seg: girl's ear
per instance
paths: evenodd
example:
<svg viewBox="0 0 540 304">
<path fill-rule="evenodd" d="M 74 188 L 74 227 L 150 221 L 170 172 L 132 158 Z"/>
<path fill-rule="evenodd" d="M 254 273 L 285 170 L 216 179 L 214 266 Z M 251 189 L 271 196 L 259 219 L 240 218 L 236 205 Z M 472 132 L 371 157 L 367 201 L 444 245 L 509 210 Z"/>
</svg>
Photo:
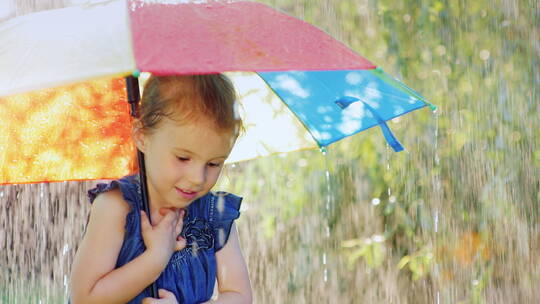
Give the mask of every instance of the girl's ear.
<svg viewBox="0 0 540 304">
<path fill-rule="evenodd" d="M 137 119 L 133 121 L 132 134 L 132 138 L 136 145 L 137 149 L 144 153 L 145 152 L 146 144 L 146 137 L 143 130 L 142 123 Z"/>
</svg>

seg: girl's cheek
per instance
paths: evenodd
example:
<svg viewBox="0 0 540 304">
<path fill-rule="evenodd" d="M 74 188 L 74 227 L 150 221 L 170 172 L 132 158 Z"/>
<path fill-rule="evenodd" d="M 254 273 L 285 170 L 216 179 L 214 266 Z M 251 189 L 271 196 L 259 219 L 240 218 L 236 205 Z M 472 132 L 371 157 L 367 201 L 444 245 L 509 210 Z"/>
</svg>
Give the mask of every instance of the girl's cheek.
<svg viewBox="0 0 540 304">
<path fill-rule="evenodd" d="M 216 167 L 218 168 L 213 168 L 212 177 L 212 182 L 214 185 L 217 181 L 221 173 L 222 169 L 222 167 Z"/>
<path fill-rule="evenodd" d="M 176 159 L 174 159 L 173 162 L 170 163 L 169 170 L 172 169 L 171 171 L 175 172 L 177 174 L 182 174 L 183 171 L 186 170 L 186 164 Z M 166 167 L 165 169 L 167 169 Z"/>
</svg>

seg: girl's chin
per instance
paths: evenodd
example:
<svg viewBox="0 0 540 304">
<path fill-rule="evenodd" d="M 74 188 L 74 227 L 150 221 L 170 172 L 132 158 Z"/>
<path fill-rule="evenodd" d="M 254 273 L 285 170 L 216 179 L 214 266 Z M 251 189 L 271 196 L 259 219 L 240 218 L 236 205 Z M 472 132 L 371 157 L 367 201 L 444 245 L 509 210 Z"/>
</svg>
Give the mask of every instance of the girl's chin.
<svg viewBox="0 0 540 304">
<path fill-rule="evenodd" d="M 169 205 L 163 208 L 168 208 L 172 210 L 185 209 L 193 202 L 189 201 L 191 202 L 177 202 L 173 204 Z"/>
<path fill-rule="evenodd" d="M 169 198 L 169 200 L 161 207 L 164 208 L 173 208 L 175 209 L 186 208 L 192 203 L 201 197 L 200 193 L 196 193 L 198 194 L 189 198 L 180 196 L 176 193 Z"/>
<path fill-rule="evenodd" d="M 177 200 L 169 204 L 166 208 L 170 208 L 179 209 L 186 208 L 197 199 L 188 200 L 184 199 L 182 199 L 178 200 L 177 198 Z"/>
</svg>

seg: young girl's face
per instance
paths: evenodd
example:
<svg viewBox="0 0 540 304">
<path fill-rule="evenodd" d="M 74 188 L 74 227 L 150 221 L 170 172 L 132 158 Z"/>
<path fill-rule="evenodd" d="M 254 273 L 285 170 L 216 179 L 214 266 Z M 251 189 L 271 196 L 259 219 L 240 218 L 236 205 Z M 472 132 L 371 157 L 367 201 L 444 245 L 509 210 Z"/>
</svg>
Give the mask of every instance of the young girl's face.
<svg viewBox="0 0 540 304">
<path fill-rule="evenodd" d="M 145 155 L 148 189 L 152 208 L 158 209 L 163 207 L 168 208 L 184 208 L 198 198 L 209 192 L 216 182 L 222 169 L 224 161 L 229 155 L 234 143 L 233 133 L 225 131 L 220 132 L 211 122 L 203 118 L 193 122 L 182 123 L 163 117 L 157 128 L 148 134 L 136 133 L 138 147 Z"/>
</svg>

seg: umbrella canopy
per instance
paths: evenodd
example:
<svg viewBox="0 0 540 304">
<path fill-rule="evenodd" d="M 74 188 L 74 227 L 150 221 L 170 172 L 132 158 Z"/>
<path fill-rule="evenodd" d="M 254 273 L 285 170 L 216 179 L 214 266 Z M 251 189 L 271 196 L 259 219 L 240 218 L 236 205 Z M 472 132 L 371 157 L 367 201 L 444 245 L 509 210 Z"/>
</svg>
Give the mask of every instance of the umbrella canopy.
<svg viewBox="0 0 540 304">
<path fill-rule="evenodd" d="M 427 105 L 426 101 L 418 94 L 322 31 L 302 21 L 255 2 L 159 4 L 140 1 L 113 0 L 26 15 L 0 24 L 0 119 L 0 184 L 52 181 L 117 178 L 134 171 L 133 161 L 135 148 L 130 140 L 130 120 L 123 77 L 140 71 L 160 75 L 228 72 L 240 94 L 240 112 L 247 127 L 247 133 L 240 138 L 228 161 L 238 161 L 276 153 L 328 145 L 340 139 L 377 125 L 381 126 L 388 143 L 398 152 L 402 148 L 386 125 L 385 121 Z"/>
</svg>

